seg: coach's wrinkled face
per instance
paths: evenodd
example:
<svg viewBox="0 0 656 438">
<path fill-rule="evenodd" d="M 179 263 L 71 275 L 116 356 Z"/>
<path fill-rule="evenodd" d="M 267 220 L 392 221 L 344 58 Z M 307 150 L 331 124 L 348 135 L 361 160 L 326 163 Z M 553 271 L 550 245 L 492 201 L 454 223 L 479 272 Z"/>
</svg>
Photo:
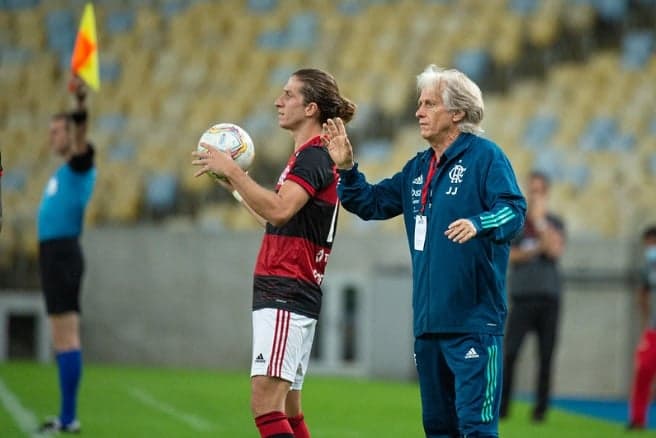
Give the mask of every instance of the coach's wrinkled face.
<svg viewBox="0 0 656 438">
<path fill-rule="evenodd" d="M 56 118 L 51 120 L 49 128 L 49 140 L 50 146 L 53 152 L 58 155 L 65 155 L 69 150 L 71 141 L 70 137 L 71 135 L 68 123 L 64 118 Z"/>
<path fill-rule="evenodd" d="M 441 84 L 434 87 L 427 87 L 421 90 L 417 110 L 415 114 L 419 122 L 420 132 L 421 136 L 431 144 L 439 143 L 452 131 L 457 128 L 457 123 L 463 118 L 464 114 L 447 110 L 442 99 L 442 93 L 443 87 Z"/>
<path fill-rule="evenodd" d="M 316 111 L 316 103 L 305 103 L 303 94 L 301 92 L 303 84 L 297 77 L 291 76 L 286 84 L 283 88 L 283 92 L 275 101 L 275 105 L 277 109 L 279 126 L 284 129 L 293 130 L 297 128 L 309 118 L 313 117 Z"/>
</svg>

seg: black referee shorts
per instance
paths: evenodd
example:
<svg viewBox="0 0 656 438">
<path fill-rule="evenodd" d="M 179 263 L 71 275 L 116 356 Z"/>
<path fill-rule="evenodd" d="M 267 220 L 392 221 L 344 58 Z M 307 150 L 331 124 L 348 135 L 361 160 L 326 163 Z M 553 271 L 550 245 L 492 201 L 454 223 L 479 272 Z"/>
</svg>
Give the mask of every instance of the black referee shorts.
<svg viewBox="0 0 656 438">
<path fill-rule="evenodd" d="M 80 297 L 81 283 L 84 270 L 84 261 L 78 238 L 65 238 L 63 239 L 56 239 L 40 242 L 39 249 L 39 260 L 42 290 L 45 298 L 47 313 L 53 315 L 71 312 L 80 313 Z"/>
</svg>

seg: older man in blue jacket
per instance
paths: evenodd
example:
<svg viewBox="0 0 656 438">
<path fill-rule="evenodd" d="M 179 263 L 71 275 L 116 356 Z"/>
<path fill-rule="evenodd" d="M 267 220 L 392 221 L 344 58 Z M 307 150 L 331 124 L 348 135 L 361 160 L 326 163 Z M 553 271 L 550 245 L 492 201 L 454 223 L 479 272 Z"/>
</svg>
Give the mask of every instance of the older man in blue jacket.
<svg viewBox="0 0 656 438">
<path fill-rule="evenodd" d="M 400 172 L 376 184 L 369 184 L 354 161 L 352 149 L 342 121 L 338 119 L 330 120 L 325 124 L 325 142 L 340 174 L 338 194 L 344 207 L 365 220 L 383 220 L 403 214 L 412 261 L 415 358 L 421 393 L 424 429 L 427 437 L 497 437 L 502 370 L 502 350 L 504 325 L 506 316 L 505 279 L 509 255 L 509 242 L 523 226 L 526 206 L 510 162 L 501 149 L 493 142 L 478 136 L 483 115 L 483 99 L 479 87 L 464 74 L 456 70 L 444 70 L 432 65 L 416 78 L 420 95 L 416 114 L 422 136 L 431 146 L 408 161 Z"/>
</svg>

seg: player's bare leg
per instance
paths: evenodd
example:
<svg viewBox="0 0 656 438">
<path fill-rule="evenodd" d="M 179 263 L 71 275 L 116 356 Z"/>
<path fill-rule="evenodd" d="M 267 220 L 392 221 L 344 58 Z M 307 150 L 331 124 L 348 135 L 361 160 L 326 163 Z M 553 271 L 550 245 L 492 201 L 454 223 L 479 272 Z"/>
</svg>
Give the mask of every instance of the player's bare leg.
<svg viewBox="0 0 656 438">
<path fill-rule="evenodd" d="M 49 319 L 58 368 L 61 403 L 59 416 L 48 420 L 40 426 L 40 432 L 79 432 L 80 426 L 76 418 L 77 397 L 82 368 L 82 360 L 80 348 L 79 317 L 77 312 L 72 311 L 60 314 L 49 314 Z"/>
<path fill-rule="evenodd" d="M 294 438 L 293 431 L 285 413 L 285 408 L 286 398 L 291 386 L 290 382 L 275 377 L 265 376 L 254 376 L 251 380 L 251 407 L 256 424 L 262 438 L 266 438 L 272 436 Z"/>
<path fill-rule="evenodd" d="M 301 404 L 301 390 L 290 390 L 286 398 L 285 409 L 290 425 L 293 429 L 295 438 L 310 438 L 310 434 L 304 419 Z"/>
<path fill-rule="evenodd" d="M 64 314 L 50 315 L 49 318 L 53 341 L 53 345 L 56 352 L 75 350 L 80 348 L 79 321 L 79 315 L 74 312 L 69 312 Z"/>
</svg>

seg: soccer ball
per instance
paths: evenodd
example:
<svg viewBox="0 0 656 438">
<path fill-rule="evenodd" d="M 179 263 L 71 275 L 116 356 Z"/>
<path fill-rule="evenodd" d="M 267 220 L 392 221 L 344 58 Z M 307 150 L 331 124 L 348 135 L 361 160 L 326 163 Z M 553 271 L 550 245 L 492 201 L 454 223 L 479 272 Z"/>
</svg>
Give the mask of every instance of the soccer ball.
<svg viewBox="0 0 656 438">
<path fill-rule="evenodd" d="M 254 144 L 249 134 L 242 128 L 235 124 L 229 123 L 221 123 L 212 126 L 203 133 L 198 143 L 197 149 L 200 153 L 208 150 L 200 144 L 204 143 L 219 151 L 229 151 L 233 159 L 244 171 L 248 170 L 252 163 L 255 155 Z M 223 175 L 216 174 L 215 172 L 209 172 L 212 177 L 220 179 L 225 179 Z"/>
</svg>

